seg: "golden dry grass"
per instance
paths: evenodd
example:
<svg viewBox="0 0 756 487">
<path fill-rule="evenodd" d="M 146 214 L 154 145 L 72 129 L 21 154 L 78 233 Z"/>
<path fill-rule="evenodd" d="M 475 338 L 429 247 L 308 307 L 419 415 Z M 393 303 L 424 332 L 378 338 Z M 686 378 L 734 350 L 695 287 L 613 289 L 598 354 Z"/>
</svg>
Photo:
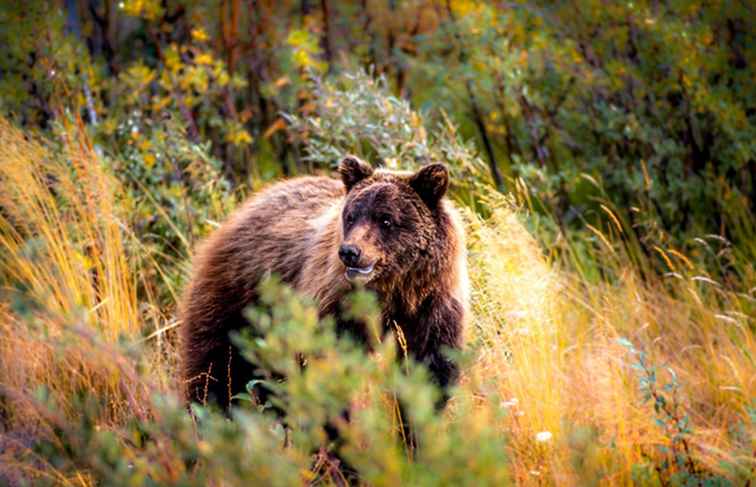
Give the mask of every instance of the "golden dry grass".
<svg viewBox="0 0 756 487">
<path fill-rule="evenodd" d="M 616 341 L 625 337 L 650 355 L 650 361 L 660 367 L 659 380 L 664 380 L 664 367 L 674 369 L 681 385 L 681 402 L 693 425 L 694 459 L 714 471 L 721 471 L 720 461 L 733 461 L 732 425 L 750 425 L 747 408 L 751 406 L 756 388 L 756 346 L 750 322 L 734 292 L 724 290 L 718 283 L 698 277 L 694 267 L 685 274 L 643 282 L 626 259 L 604 259 L 619 278 L 616 283 L 588 283 L 571 273 L 557 271 L 545 261 L 539 244 L 525 230 L 508 204 L 502 204 L 486 222 L 472 217 L 469 231 L 474 320 L 472 336 L 483 341 L 482 353 L 472 373 L 482 376 L 511 412 L 498 428 L 509 438 L 514 477 L 520 485 L 584 485 L 599 474 L 607 475 L 605 483 L 611 485 L 631 485 L 633 466 L 644 462 L 662 445 L 669 445 L 670 439 L 655 423 L 653 405 L 643 403 L 637 372 L 629 366 L 637 359 Z M 737 460 L 756 466 L 747 448 Z M 593 431 L 601 442 L 588 441 Z M 756 440 L 753 429 L 747 433 Z"/>
<path fill-rule="evenodd" d="M 67 136 L 60 147 L 53 148 L 27 136 L 0 118 L 0 272 L 8 283 L 22 283 L 23 289 L 5 289 L 0 322 L 0 381 L 5 391 L 33 391 L 41 384 L 45 385 L 64 418 L 77 414 L 71 400 L 75 391 L 90 391 L 111 398 L 111 418 L 123 418 L 131 409 L 125 402 L 127 398 L 117 352 L 108 348 L 119 340 L 135 341 L 142 331 L 137 294 L 137 273 L 125 250 L 125 233 L 116 203 L 119 185 L 107 172 L 81 127 L 67 127 Z M 40 425 L 34 409 L 21 394 L 12 397 L 7 411 L 10 422 L 32 428 Z M 64 353 L 53 344 L 63 345 Z"/>
</svg>

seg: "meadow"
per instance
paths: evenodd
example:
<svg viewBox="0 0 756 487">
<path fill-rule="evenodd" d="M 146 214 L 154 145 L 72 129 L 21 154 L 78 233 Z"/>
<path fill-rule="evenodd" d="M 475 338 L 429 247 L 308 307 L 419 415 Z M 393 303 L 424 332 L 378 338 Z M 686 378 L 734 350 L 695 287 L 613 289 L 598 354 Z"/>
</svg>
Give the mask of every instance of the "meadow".
<svg viewBox="0 0 756 487">
<path fill-rule="evenodd" d="M 163 47 L 158 63 L 141 62 L 144 53 L 109 83 L 91 48 L 100 40 L 98 15 L 115 15 L 93 6 L 94 25 L 63 33 L 65 8 L 53 15 L 37 4 L 16 26 L 14 52 L 37 52 L 26 78 L 6 67 L 0 117 L 0 482 L 11 485 L 341 485 L 339 462 L 328 454 L 322 419 L 338 417 L 343 404 L 352 404 L 352 421 L 340 423 L 346 458 L 359 472 L 363 485 L 753 485 L 756 476 L 756 227 L 748 187 L 753 167 L 751 92 L 723 96 L 732 112 L 705 112 L 709 96 L 722 95 L 711 74 L 722 66 L 700 66 L 699 78 L 681 81 L 702 119 L 688 140 L 672 131 L 661 135 L 629 107 L 620 122 L 600 97 L 612 100 L 616 88 L 610 64 L 606 80 L 567 95 L 560 113 L 548 114 L 549 96 L 562 97 L 552 72 L 517 74 L 512 63 L 550 48 L 558 72 L 562 56 L 584 55 L 582 66 L 594 64 L 585 51 L 571 50 L 530 25 L 532 12 L 548 8 L 527 2 L 526 17 L 499 18 L 496 7 L 442 2 L 438 19 L 427 20 L 408 38 L 397 21 L 381 20 L 380 11 L 368 9 L 372 35 L 392 35 L 418 45 L 398 44 L 395 58 L 372 54 L 371 68 L 339 65 L 335 32 L 354 14 L 336 1 L 325 46 L 318 38 L 329 15 L 303 14 L 303 28 L 284 29 L 287 44 L 277 68 L 287 70 L 284 79 L 236 79 L 243 54 L 225 43 L 237 33 L 227 23 L 240 2 L 220 2 L 220 17 L 201 26 L 189 3 L 183 20 L 169 21 L 172 4 L 121 1 L 145 53 L 151 41 Z M 189 412 L 179 400 L 176 305 L 190 272 L 192 249 L 249 194 L 284 177 L 307 173 L 334 175 L 335 162 L 349 152 L 390 168 L 419 168 L 426 161 L 443 161 L 452 173 L 450 197 L 462 212 L 467 234 L 472 311 L 459 360 L 463 366 L 448 407 L 437 414 L 432 406 L 438 394 L 422 367 L 397 360 L 403 356 L 401 333 L 385 340 L 368 355 L 350 343 L 336 338 L 330 320 L 318 320 L 315 304 L 273 280 L 262 284 L 260 309 L 249 310 L 250 325 L 265 332 L 264 338 L 239 337 L 249 358 L 289 377 L 275 386 L 280 404 L 259 404 L 243 396 L 230 419 L 212 408 L 195 405 Z M 463 65 L 453 80 L 438 80 L 439 48 L 425 28 L 468 48 L 449 56 Z M 476 24 L 500 33 L 505 21 L 524 29 L 511 32 L 503 67 L 479 64 L 494 57 Z M 660 16 L 648 29 L 672 29 L 722 20 L 700 5 L 691 19 Z M 579 123 L 582 100 L 594 100 L 593 147 L 561 124 Z M 730 142 L 699 169 L 686 156 L 699 138 L 719 137 L 717 144 Z M 472 105 L 427 107 L 422 83 L 433 78 L 437 95 L 451 89 Z M 521 77 L 509 80 L 501 99 L 521 107 L 515 111 L 499 110 L 485 80 L 495 80 L 501 68 Z M 375 320 L 377 307 L 371 295 L 357 292 L 349 301 L 354 314 Z M 406 447 L 400 422 L 411 421 L 417 433 L 417 448 Z M 41 24 L 58 49 L 32 42 Z M 187 46 L 157 36 L 171 23 Z M 626 11 L 608 9 L 595 14 L 606 23 Z M 399 415 L 398 398 L 413 404 L 409 419 Z M 266 10 L 268 3 L 253 4 L 272 19 L 296 17 Z M 270 405 L 286 408 L 285 422 L 269 414 Z M 665 167 L 680 159 L 687 169 L 680 174 Z M 424 2 L 409 2 L 396 8 L 422 10 Z M 669 62 L 704 62 L 690 54 Z M 4 7 L 2 20 L 14 19 L 14 7 Z M 632 73 L 650 84 L 640 63 Z M 262 29 L 254 40 L 282 34 Z M 341 50 L 359 57 L 363 51 L 342 45 Z M 565 14 L 555 6 L 546 23 Z M 665 108 L 676 116 L 683 104 L 674 103 Z M 308 361 L 300 368 L 292 349 Z M 126 58 L 115 56 L 111 70 Z"/>
</svg>

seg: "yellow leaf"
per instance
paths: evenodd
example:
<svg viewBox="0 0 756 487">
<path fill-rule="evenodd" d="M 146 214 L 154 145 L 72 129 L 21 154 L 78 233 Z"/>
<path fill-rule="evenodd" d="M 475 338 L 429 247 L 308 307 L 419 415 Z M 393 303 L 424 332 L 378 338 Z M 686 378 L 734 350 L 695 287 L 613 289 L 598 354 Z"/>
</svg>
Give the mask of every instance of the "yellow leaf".
<svg viewBox="0 0 756 487">
<path fill-rule="evenodd" d="M 253 140 L 251 136 L 243 127 L 237 126 L 232 129 L 225 137 L 226 141 L 234 145 L 240 146 L 245 145 L 251 144 Z"/>
<path fill-rule="evenodd" d="M 219 86 L 224 87 L 229 83 L 230 79 L 229 75 L 225 71 L 221 71 L 217 76 L 217 81 L 219 85 Z"/>
<path fill-rule="evenodd" d="M 202 42 L 206 41 L 210 38 L 209 37 L 203 28 L 194 28 L 196 29 L 192 29 L 191 34 L 192 38 L 197 41 Z"/>
<path fill-rule="evenodd" d="M 213 58 L 211 54 L 207 53 L 201 53 L 195 58 L 195 62 L 199 65 L 209 65 L 213 64 Z"/>
<path fill-rule="evenodd" d="M 177 47 L 174 43 L 165 51 L 165 61 L 166 65 L 170 71 L 174 73 L 178 71 L 181 67 L 181 62 Z"/>
<path fill-rule="evenodd" d="M 156 157 L 153 154 L 149 153 L 144 156 L 144 162 L 148 169 L 152 169 L 154 166 L 156 161 Z"/>
</svg>

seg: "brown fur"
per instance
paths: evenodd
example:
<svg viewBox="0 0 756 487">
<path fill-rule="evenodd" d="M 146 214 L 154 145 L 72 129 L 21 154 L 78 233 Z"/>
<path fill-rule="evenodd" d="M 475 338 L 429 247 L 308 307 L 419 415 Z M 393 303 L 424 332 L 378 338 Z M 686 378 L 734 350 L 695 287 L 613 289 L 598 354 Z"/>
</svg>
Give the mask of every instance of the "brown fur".
<svg viewBox="0 0 756 487">
<path fill-rule="evenodd" d="M 322 177 L 303 177 L 279 183 L 252 197 L 203 243 L 194 260 L 194 274 L 181 305 L 182 378 L 188 401 L 214 400 L 223 407 L 229 406 L 231 395 L 244 390 L 244 386 L 254 375 L 253 367 L 242 360 L 230 343 L 229 333 L 246 325 L 241 310 L 255 302 L 257 282 L 268 273 L 278 274 L 283 281 L 318 301 L 322 315 L 335 314 L 341 331 L 366 339 L 364 328 L 339 318 L 341 298 L 353 288 L 337 252 L 342 244 L 356 245 L 362 250 L 360 265 L 376 264 L 365 286 L 378 294 L 385 330 L 397 323 L 402 328 L 412 356 L 426 363 L 439 384 L 445 388 L 456 380 L 456 366 L 441 353 L 442 347 L 459 348 L 467 299 L 464 237 L 454 209 L 442 198 L 448 184 L 448 174 L 442 165 L 427 166 L 416 174 L 376 171 L 354 157 L 347 157 L 340 166 L 341 180 Z"/>
</svg>

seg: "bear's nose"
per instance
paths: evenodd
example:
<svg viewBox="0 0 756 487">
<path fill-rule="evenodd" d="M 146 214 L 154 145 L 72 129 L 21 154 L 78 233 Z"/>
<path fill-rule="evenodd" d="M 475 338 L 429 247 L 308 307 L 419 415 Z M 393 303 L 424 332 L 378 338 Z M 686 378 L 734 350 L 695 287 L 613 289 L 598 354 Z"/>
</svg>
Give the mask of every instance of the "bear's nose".
<svg viewBox="0 0 756 487">
<path fill-rule="evenodd" d="M 338 254 L 342 262 L 348 267 L 357 267 L 361 253 L 360 249 L 354 245 L 342 244 L 339 249 Z"/>
</svg>

